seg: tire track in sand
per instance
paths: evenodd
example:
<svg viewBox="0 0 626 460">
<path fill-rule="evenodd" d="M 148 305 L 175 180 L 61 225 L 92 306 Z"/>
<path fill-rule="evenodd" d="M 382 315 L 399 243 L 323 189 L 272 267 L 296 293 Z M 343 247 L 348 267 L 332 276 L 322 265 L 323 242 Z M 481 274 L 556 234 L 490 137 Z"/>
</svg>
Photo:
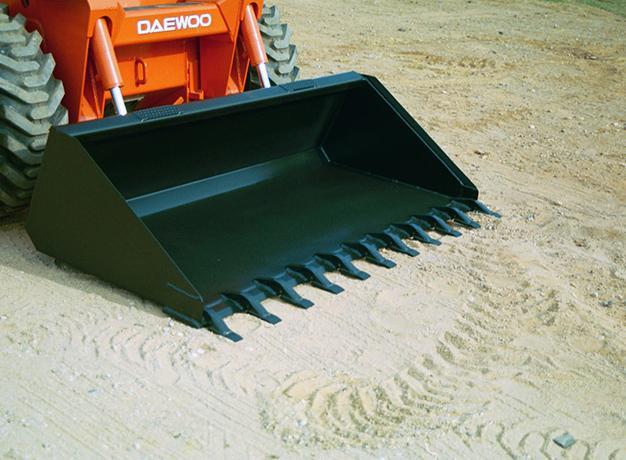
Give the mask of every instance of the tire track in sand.
<svg viewBox="0 0 626 460">
<path fill-rule="evenodd" d="M 554 307 L 556 293 L 545 294 L 545 289 L 515 256 L 503 251 L 496 256 L 498 265 L 506 267 L 501 281 L 495 278 L 488 287 L 481 279 L 481 270 L 493 271 L 493 256 L 482 255 L 486 237 L 478 236 L 462 247 L 454 246 L 454 256 L 473 261 L 473 267 L 449 267 L 444 261 L 433 258 L 428 273 L 409 276 L 407 283 L 425 282 L 425 278 L 445 273 L 450 285 L 466 283 L 468 279 L 478 280 L 478 287 L 460 306 L 458 313 L 451 324 L 430 341 L 430 353 L 424 353 L 421 361 L 415 362 L 389 378 L 376 382 L 369 379 L 355 379 L 347 375 L 324 375 L 308 372 L 292 375 L 274 394 L 273 400 L 286 405 L 265 408 L 266 429 L 281 435 L 283 439 L 299 445 L 352 446 L 360 445 L 393 446 L 422 428 L 452 431 L 468 452 L 484 452 L 484 446 L 489 445 L 489 453 L 515 458 L 521 453 L 552 455 L 552 440 L 560 426 L 580 426 L 584 420 L 562 407 L 547 409 L 534 399 L 538 389 L 536 379 L 525 374 L 553 372 L 598 382 L 604 377 L 616 377 L 603 363 L 591 363 L 593 371 L 581 372 L 554 361 L 549 354 L 534 350 L 520 354 L 516 336 L 506 336 L 502 333 L 514 323 L 521 336 L 536 327 L 549 327 L 561 314 Z M 394 338 L 358 318 L 351 324 L 356 333 L 347 332 L 357 344 L 359 334 L 370 334 L 376 341 L 393 342 Z M 598 449 L 582 439 L 575 450 L 576 456 L 589 457 Z M 512 397 L 506 390 L 507 385 L 521 386 L 528 397 L 522 400 Z M 453 443 L 440 443 L 430 438 L 430 447 L 444 453 L 454 451 Z M 458 417 L 450 416 L 447 409 L 461 404 L 468 405 L 467 412 Z M 520 288 L 517 295 L 504 301 L 510 288 L 504 286 L 512 278 Z M 516 359 L 503 365 L 506 350 L 515 350 Z M 527 429 L 523 421 L 533 420 L 541 430 Z M 546 421 L 546 410 L 554 410 L 553 425 Z M 272 413 L 288 414 L 285 422 L 272 417 Z M 484 391 L 494 393 L 486 400 Z M 424 425 L 424 419 L 435 420 Z M 389 277 L 384 283 L 394 281 Z"/>
</svg>

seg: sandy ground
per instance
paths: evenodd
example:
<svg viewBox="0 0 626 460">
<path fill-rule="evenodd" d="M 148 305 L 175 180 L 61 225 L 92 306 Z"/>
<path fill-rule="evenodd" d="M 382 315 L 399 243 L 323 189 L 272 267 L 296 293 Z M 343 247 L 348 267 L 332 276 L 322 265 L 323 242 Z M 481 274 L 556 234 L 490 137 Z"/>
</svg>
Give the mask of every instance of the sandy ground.
<svg viewBox="0 0 626 460">
<path fill-rule="evenodd" d="M 434 249 L 414 244 L 423 254 L 415 259 L 389 253 L 399 266 L 389 271 L 362 263 L 373 278 L 363 283 L 332 275 L 348 292 L 336 297 L 306 286 L 298 290 L 318 305 L 305 313 L 273 300 L 265 305 L 284 320 L 275 328 L 243 315 L 229 322 L 246 340 L 236 345 L 203 330 L 194 330 L 168 320 L 156 306 L 81 273 L 63 268 L 33 249 L 20 218 L 0 226 L 0 455 L 9 458 L 197 458 L 545 458 L 626 458 L 626 175 L 625 98 L 626 22 L 617 16 L 593 8 L 541 2 L 353 0 L 281 0 L 284 14 L 297 32 L 305 77 L 352 69 L 378 75 L 480 188 L 483 200 L 506 215 L 501 221 L 479 216 L 484 227 Z M 560 449 L 551 439 L 567 430 L 578 440 L 569 450 Z"/>
</svg>

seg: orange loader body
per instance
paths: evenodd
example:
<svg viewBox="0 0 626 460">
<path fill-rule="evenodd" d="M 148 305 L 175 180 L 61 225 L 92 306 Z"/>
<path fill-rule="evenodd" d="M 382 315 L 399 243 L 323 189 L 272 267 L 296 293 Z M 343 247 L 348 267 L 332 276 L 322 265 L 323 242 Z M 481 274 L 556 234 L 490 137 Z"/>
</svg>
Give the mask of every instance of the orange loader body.
<svg viewBox="0 0 626 460">
<path fill-rule="evenodd" d="M 256 20 L 262 14 L 263 0 L 170 1 L 165 5 L 163 0 L 8 0 L 11 16 L 21 12 L 28 20 L 27 26 L 31 30 L 38 30 L 44 39 L 43 50 L 53 54 L 57 63 L 55 74 L 64 84 L 66 94 L 62 104 L 68 109 L 70 124 L 104 117 L 107 104 L 113 102 L 116 90 L 126 101 L 135 100 L 137 109 L 184 103 L 238 93 L 245 89 L 250 61 L 255 66 L 266 63 L 267 59 Z"/>
</svg>

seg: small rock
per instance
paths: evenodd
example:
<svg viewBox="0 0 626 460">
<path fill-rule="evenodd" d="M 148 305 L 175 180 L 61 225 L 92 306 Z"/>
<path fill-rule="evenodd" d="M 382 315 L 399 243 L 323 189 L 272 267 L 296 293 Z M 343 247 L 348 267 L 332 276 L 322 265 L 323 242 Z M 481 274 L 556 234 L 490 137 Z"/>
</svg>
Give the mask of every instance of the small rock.
<svg viewBox="0 0 626 460">
<path fill-rule="evenodd" d="M 401 32 L 405 32 L 409 29 L 403 28 L 405 27 L 401 27 L 397 29 L 397 31 Z"/>
<path fill-rule="evenodd" d="M 0 321 L 4 321 L 8 319 L 9 318 L 5 315 L 1 315 L 0 317 Z"/>
<path fill-rule="evenodd" d="M 599 294 L 598 292 L 593 292 L 591 295 L 591 297 L 596 298 L 600 295 Z"/>
<path fill-rule="evenodd" d="M 88 389 L 88 394 L 93 395 L 95 395 L 97 393 L 97 389 L 90 389 L 89 391 Z"/>
<path fill-rule="evenodd" d="M 575 444 L 576 441 L 574 437 L 570 434 L 566 432 L 566 433 L 562 434 L 562 435 L 555 438 L 553 440 L 558 446 L 564 449 L 568 449 L 570 447 Z"/>
<path fill-rule="evenodd" d="M 536 128 L 536 126 L 531 124 L 530 126 L 529 126 L 531 130 L 535 130 Z"/>
<path fill-rule="evenodd" d="M 487 152 L 483 150 L 477 150 L 479 149 L 475 150 L 474 151 L 473 153 L 479 156 L 483 157 L 488 156 L 488 152 Z"/>
<path fill-rule="evenodd" d="M 133 445 L 133 446 L 136 450 L 140 450 L 141 448 L 141 444 L 139 442 L 135 442 Z"/>
<path fill-rule="evenodd" d="M 613 306 L 613 301 L 609 300 L 604 301 L 600 302 L 600 305 L 605 308 L 611 308 L 612 304 Z"/>
<path fill-rule="evenodd" d="M 588 242 L 584 239 L 575 239 L 574 242 L 577 247 L 588 248 Z"/>
</svg>

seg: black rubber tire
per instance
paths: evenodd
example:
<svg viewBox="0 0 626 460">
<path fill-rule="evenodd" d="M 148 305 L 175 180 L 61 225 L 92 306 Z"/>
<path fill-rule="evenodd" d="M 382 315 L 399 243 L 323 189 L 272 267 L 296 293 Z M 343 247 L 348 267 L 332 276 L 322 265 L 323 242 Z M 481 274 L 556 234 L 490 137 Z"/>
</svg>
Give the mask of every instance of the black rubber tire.
<svg viewBox="0 0 626 460">
<path fill-rule="evenodd" d="M 65 93 L 62 83 L 53 76 L 55 62 L 52 55 L 41 52 L 42 37 L 37 31 L 30 33 L 25 28 L 26 19 L 20 14 L 10 18 L 7 5 L 0 3 L 0 218 L 22 211 L 29 203 L 41 163 L 49 132 L 52 126 L 66 124 L 68 120 L 67 110 L 60 104 Z"/>
<path fill-rule="evenodd" d="M 297 60 L 298 56 L 297 47 L 291 42 L 292 32 L 288 24 L 281 23 L 279 9 L 275 5 L 267 4 L 263 9 L 259 24 L 269 61 L 268 66 L 268 72 L 272 85 L 279 85 L 295 81 L 299 78 L 300 69 L 297 66 Z M 251 68 L 249 79 L 251 88 L 256 89 L 261 87 L 258 77 L 255 70 Z"/>
</svg>

